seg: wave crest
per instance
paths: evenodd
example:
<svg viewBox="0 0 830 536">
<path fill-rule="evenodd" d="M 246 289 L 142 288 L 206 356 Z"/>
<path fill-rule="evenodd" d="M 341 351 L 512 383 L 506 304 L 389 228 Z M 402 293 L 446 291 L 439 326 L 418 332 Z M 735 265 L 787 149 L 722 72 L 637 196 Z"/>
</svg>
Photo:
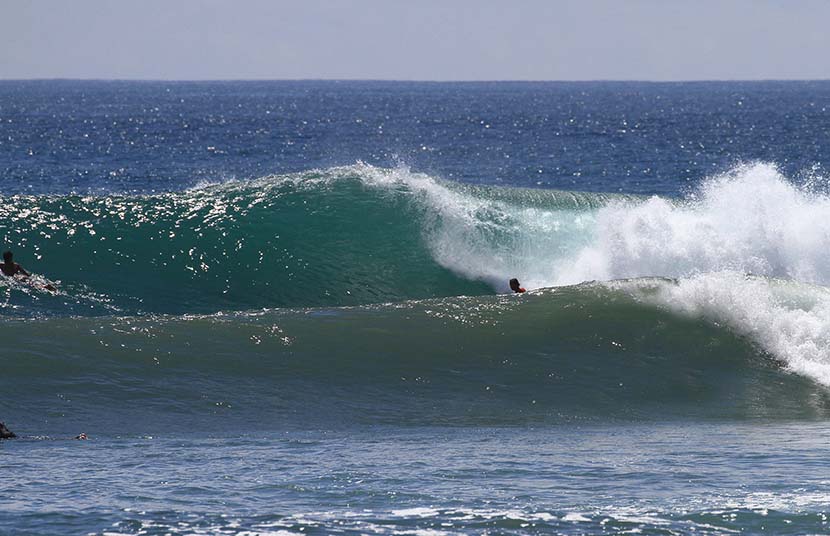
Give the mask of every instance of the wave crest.
<svg viewBox="0 0 830 536">
<path fill-rule="evenodd" d="M 685 277 L 697 274 L 729 270 L 820 284 L 830 284 L 830 197 L 806 187 L 797 187 L 780 174 L 774 166 L 765 163 L 740 167 L 725 175 L 711 179 L 697 192 L 678 202 L 655 197 L 639 202 L 616 202 L 599 210 L 595 216 L 591 239 L 571 257 L 559 260 L 547 284 L 565 284 L 588 280 L 602 280 L 649 276 Z"/>
</svg>

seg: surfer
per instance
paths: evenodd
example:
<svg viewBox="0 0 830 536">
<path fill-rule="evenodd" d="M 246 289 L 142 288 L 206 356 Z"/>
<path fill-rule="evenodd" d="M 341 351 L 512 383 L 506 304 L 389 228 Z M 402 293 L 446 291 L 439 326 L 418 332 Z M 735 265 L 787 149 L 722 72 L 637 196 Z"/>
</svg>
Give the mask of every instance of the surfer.
<svg viewBox="0 0 830 536">
<path fill-rule="evenodd" d="M 7 439 L 12 439 L 17 437 L 17 435 L 7 428 L 3 422 L 0 422 L 0 440 Z M 88 440 L 89 438 L 85 432 L 81 432 L 80 434 L 71 439 L 78 440 Z"/>
<path fill-rule="evenodd" d="M 0 422 L 0 439 L 11 439 L 17 437 L 11 430 L 9 430 L 3 422 Z"/>
<path fill-rule="evenodd" d="M 511 289 L 512 290 L 516 293 L 522 293 L 526 292 L 526 289 L 520 286 L 520 284 L 517 278 L 513 278 L 509 280 L 509 285 Z"/>
<path fill-rule="evenodd" d="M 13 254 L 10 250 L 3 253 L 4 263 L 0 264 L 0 269 L 5 276 L 12 277 L 19 275 L 28 278 L 31 274 L 26 271 L 21 265 L 13 261 Z M 43 286 L 43 288 L 50 291 L 55 291 L 56 289 L 53 285 L 47 284 Z"/>
<path fill-rule="evenodd" d="M 3 253 L 4 264 L 0 264 L 0 270 L 7 276 L 12 277 L 19 274 L 27 277 L 31 275 L 20 265 L 13 261 L 13 254 L 10 250 Z"/>
<path fill-rule="evenodd" d="M 6 427 L 4 423 L 0 422 L 0 439 L 14 439 L 17 435 Z M 89 436 L 87 436 L 85 431 L 80 433 L 71 439 L 78 439 L 82 441 L 89 439 Z"/>
</svg>

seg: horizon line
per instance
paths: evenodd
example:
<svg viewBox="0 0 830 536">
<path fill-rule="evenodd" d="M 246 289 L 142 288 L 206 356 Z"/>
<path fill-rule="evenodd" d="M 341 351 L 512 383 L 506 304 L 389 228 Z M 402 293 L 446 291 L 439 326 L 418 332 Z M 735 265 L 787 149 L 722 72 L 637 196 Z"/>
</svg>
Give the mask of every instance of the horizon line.
<svg viewBox="0 0 830 536">
<path fill-rule="evenodd" d="M 724 79 L 713 78 L 709 79 L 619 79 L 608 78 L 586 79 L 465 79 L 451 80 L 429 79 L 358 78 L 191 78 L 115 78 L 93 77 L 34 77 L 30 78 L 0 78 L 0 82 L 31 82 L 54 81 L 99 82 L 175 82 L 189 83 L 210 82 L 367 82 L 400 83 L 462 84 L 477 83 L 646 83 L 650 84 L 735 82 L 740 83 L 771 82 L 828 82 L 830 78 L 746 78 Z"/>
</svg>

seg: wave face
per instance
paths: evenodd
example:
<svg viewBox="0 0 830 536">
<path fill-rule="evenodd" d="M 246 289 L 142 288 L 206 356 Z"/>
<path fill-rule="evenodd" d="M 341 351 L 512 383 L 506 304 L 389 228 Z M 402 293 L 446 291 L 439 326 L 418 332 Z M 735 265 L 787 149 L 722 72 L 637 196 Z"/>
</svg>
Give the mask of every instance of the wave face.
<svg viewBox="0 0 830 536">
<path fill-rule="evenodd" d="M 10 303 L 22 307 L 24 315 L 33 311 L 77 314 L 122 312 L 188 313 L 268 307 L 339 306 L 441 296 L 485 294 L 506 287 L 505 277 L 535 263 L 549 263 L 561 254 L 563 235 L 579 237 L 584 231 L 584 213 L 603 204 L 608 196 L 460 186 L 401 169 L 386 170 L 358 164 L 351 167 L 206 186 L 182 192 L 148 196 L 17 196 L 5 199 L 0 216 L 6 244 L 15 244 L 19 259 L 36 258 L 35 269 L 63 282 L 67 292 L 54 298 L 32 293 Z"/>
<path fill-rule="evenodd" d="M 506 280 L 516 276 L 529 288 L 574 284 L 584 281 L 658 276 L 680 278 L 703 273 L 733 271 L 819 284 L 830 283 L 830 198 L 805 187 L 796 187 L 767 164 L 742 167 L 710 181 L 683 200 L 458 185 L 401 169 L 382 169 L 364 165 L 201 187 L 183 192 L 146 196 L 59 196 L 6 198 L 0 213 L 5 243 L 14 245 L 21 263 L 61 281 L 65 293 L 52 297 L 37 293 L 17 293 L 3 312 L 16 314 L 205 313 L 267 307 L 338 306 L 507 291 Z"/>
<path fill-rule="evenodd" d="M 18 196 L 5 199 L 0 216 L 7 242 L 18 244 L 19 261 L 38 256 L 31 267 L 62 281 L 56 295 L 5 280 L 4 338 L 22 358 L 6 366 L 12 400 L 29 401 L 10 411 L 34 411 L 27 420 L 46 414 L 77 422 L 132 414 L 139 424 L 153 413 L 199 420 L 234 407 L 235 422 L 305 422 L 326 414 L 333 420 L 389 419 L 417 422 L 507 422 L 519 415 L 531 420 L 665 415 L 815 417 L 827 414 L 826 386 L 830 386 L 830 290 L 830 197 L 810 185 L 796 186 L 768 164 L 737 167 L 681 200 L 460 185 L 401 169 L 381 169 L 365 165 L 206 186 L 183 192 L 144 196 Z M 534 290 L 523 296 L 497 296 L 512 275 Z M 74 403 L 61 410 L 52 397 L 57 391 Z M 100 414 L 101 397 L 117 413 Z"/>
<path fill-rule="evenodd" d="M 187 429 L 215 426 L 218 418 L 232 427 L 336 426 L 340 423 L 450 424 L 473 425 L 589 421 L 599 419 L 658 419 L 691 416 L 703 418 L 810 418 L 830 416 L 830 397 L 824 387 L 803 376 L 782 371 L 781 363 L 750 340 L 698 317 L 676 314 L 648 303 L 666 293 L 684 294 L 689 289 L 670 280 L 653 279 L 552 289 L 529 294 L 440 299 L 353 308 L 287 310 L 186 317 L 56 318 L 38 321 L 10 320 L 4 327 L 5 345 L 15 348 L 19 358 L 4 367 L 5 400 L 15 402 L 7 411 L 36 430 L 45 417 L 51 429 L 99 428 L 138 433 L 181 426 Z"/>
</svg>

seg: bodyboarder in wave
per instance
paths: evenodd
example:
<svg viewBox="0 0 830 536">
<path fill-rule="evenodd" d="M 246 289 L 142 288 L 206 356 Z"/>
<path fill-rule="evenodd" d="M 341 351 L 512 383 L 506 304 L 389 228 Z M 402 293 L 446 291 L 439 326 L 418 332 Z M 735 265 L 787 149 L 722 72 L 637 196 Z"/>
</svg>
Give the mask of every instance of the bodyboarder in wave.
<svg viewBox="0 0 830 536">
<path fill-rule="evenodd" d="M 513 289 L 514 293 L 522 293 L 526 292 L 526 289 L 520 286 L 520 284 L 517 278 L 513 278 L 509 280 L 509 285 L 512 291 Z"/>
<path fill-rule="evenodd" d="M 8 277 L 14 277 L 19 275 L 28 278 L 31 274 L 26 271 L 22 266 L 13 260 L 13 254 L 10 250 L 3 253 L 4 263 L 0 264 L 0 271 Z M 56 288 L 51 284 L 44 284 L 43 288 L 50 291 L 56 291 Z"/>
</svg>

